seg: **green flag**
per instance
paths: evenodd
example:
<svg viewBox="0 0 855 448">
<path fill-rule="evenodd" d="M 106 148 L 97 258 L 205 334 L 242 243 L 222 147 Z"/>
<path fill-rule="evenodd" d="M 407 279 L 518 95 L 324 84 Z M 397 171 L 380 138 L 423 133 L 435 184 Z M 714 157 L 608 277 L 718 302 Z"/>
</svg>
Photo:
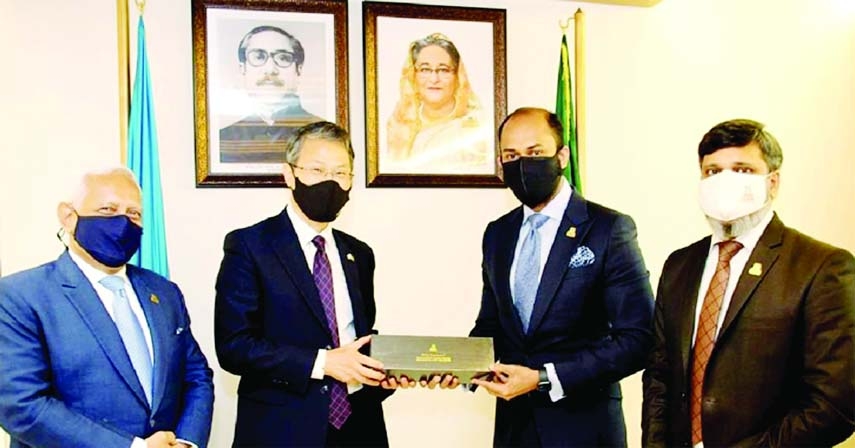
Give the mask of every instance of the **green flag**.
<svg viewBox="0 0 855 448">
<path fill-rule="evenodd" d="M 570 148 L 570 160 L 563 174 L 577 191 L 582 192 L 582 183 L 580 174 L 577 144 L 576 123 L 573 102 L 572 79 L 569 60 L 569 51 L 566 36 L 562 35 L 560 62 L 557 85 L 556 106 L 555 112 L 564 128 L 563 142 Z"/>
</svg>

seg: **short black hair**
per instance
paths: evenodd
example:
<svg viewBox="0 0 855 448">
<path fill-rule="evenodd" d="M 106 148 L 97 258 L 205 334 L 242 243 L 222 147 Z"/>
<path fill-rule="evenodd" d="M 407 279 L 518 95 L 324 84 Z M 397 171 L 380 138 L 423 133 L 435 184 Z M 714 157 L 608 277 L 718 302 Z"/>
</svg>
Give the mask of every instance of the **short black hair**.
<svg viewBox="0 0 855 448">
<path fill-rule="evenodd" d="M 253 28 L 240 41 L 238 49 L 238 59 L 241 64 L 246 64 L 246 50 L 249 45 L 251 37 L 262 32 L 276 32 L 288 38 L 293 48 L 294 58 L 294 62 L 298 75 L 304 62 L 305 54 L 304 48 L 299 40 L 289 33 L 278 27 L 268 25 L 264 25 Z"/>
<path fill-rule="evenodd" d="M 564 147 L 566 143 L 563 138 L 564 132 L 564 127 L 556 114 L 540 108 L 527 107 L 523 107 L 517 109 L 507 116 L 501 123 L 497 131 L 497 135 L 500 141 L 505 124 L 513 117 L 517 115 L 532 114 L 540 114 L 545 117 L 546 122 L 550 129 L 556 142 L 557 147 L 556 150 L 559 150 Z"/>
<path fill-rule="evenodd" d="M 706 155 L 712 154 L 720 149 L 732 147 L 743 147 L 755 142 L 759 146 L 766 164 L 770 172 L 776 171 L 781 167 L 783 160 L 782 150 L 776 139 L 766 130 L 764 124 L 750 119 L 734 119 L 717 124 L 704 135 L 698 147 L 699 164 Z"/>
</svg>

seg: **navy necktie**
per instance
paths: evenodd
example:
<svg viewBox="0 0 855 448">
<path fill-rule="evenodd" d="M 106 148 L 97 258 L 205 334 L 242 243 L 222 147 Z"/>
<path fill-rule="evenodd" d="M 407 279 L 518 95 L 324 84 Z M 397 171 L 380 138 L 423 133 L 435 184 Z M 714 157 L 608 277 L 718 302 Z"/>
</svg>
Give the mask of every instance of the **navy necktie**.
<svg viewBox="0 0 855 448">
<path fill-rule="evenodd" d="M 339 347 L 340 343 L 336 313 L 331 266 L 325 250 L 325 239 L 319 235 L 311 241 L 316 247 L 316 251 L 313 264 L 313 276 L 325 313 L 328 327 L 331 333 L 334 347 Z M 331 399 L 329 413 L 329 422 L 337 429 L 341 428 L 351 413 L 351 406 L 348 400 L 347 391 L 345 384 L 334 379 L 330 392 Z"/>
</svg>

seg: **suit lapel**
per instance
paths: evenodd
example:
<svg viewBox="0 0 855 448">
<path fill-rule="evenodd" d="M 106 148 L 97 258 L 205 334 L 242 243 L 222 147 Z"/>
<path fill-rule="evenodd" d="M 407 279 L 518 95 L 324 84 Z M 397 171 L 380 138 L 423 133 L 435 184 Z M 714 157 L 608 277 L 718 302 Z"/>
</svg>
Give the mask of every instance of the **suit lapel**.
<svg viewBox="0 0 855 448">
<path fill-rule="evenodd" d="M 284 209 L 275 223 L 275 229 L 269 229 L 271 244 L 274 251 L 296 287 L 298 289 L 320 325 L 329 334 L 326 316 L 313 278 L 306 261 L 305 255 L 293 226 Z"/>
<path fill-rule="evenodd" d="M 504 227 L 497 230 L 498 240 L 496 244 L 495 265 L 496 273 L 494 278 L 505 279 L 496 285 L 497 289 L 495 292 L 500 315 L 509 315 L 513 326 L 513 334 L 521 340 L 524 335 L 521 321 L 513 303 L 510 284 L 511 284 L 510 271 L 514 256 L 515 249 L 518 241 L 523 215 L 522 207 L 518 207 L 506 221 L 501 221 L 497 224 Z"/>
<path fill-rule="evenodd" d="M 165 315 L 160 309 L 159 303 L 155 303 L 155 292 L 142 277 L 139 271 L 132 266 L 128 266 L 127 273 L 145 316 L 151 337 L 153 353 L 153 380 L 151 409 L 156 410 L 162 398 L 162 393 L 165 389 L 166 379 L 169 375 L 168 368 L 172 363 L 167 354 L 174 352 L 167 346 L 175 329 L 170 328 Z"/>
<path fill-rule="evenodd" d="M 133 368 L 117 328 L 90 282 L 74 263 L 66 251 L 59 259 L 57 263 L 61 284 L 66 297 L 90 330 L 107 357 L 125 383 L 133 392 L 144 407 L 149 406 L 140 382 Z"/>
<path fill-rule="evenodd" d="M 677 280 L 676 285 L 680 288 L 674 291 L 673 300 L 679 301 L 678 309 L 683 311 L 678 313 L 679 319 L 676 323 L 680 344 L 680 349 L 683 371 L 689 373 L 689 360 L 691 359 L 692 337 L 694 330 L 695 315 L 701 280 L 711 242 L 711 237 L 707 237 L 693 245 L 684 257 L 683 264 L 676 269 L 674 274 L 676 279 L 685 279 L 685 281 Z"/>
<path fill-rule="evenodd" d="M 775 215 L 759 240 L 746 265 L 740 276 L 729 305 L 717 339 L 720 340 L 726 333 L 758 285 L 765 277 L 777 260 L 778 256 L 778 249 L 782 242 L 784 225 Z M 760 275 L 745 274 L 750 271 L 755 263 L 760 266 Z"/>
<path fill-rule="evenodd" d="M 578 246 L 580 241 L 584 240 L 590 227 L 588 222 L 587 206 L 585 200 L 578 192 L 574 190 L 566 208 L 542 273 L 530 321 L 528 335 L 532 335 L 542 321 L 554 298 L 561 283 L 570 261 Z M 571 237 L 567 235 L 570 227 L 576 227 L 575 236 Z"/>
<path fill-rule="evenodd" d="M 357 263 L 359 260 L 356 259 L 349 244 L 339 231 L 333 229 L 333 234 L 346 281 L 350 298 L 354 322 L 354 326 L 357 338 L 368 333 L 369 329 L 367 323 L 367 318 L 365 314 L 365 306 L 363 298 L 361 294 L 361 287 Z"/>
</svg>

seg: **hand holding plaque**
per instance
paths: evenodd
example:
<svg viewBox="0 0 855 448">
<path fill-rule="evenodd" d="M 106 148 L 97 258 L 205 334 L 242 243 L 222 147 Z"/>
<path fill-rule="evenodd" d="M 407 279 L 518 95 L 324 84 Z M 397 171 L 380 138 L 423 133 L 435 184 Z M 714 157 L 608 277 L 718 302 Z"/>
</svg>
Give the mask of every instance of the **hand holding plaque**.
<svg viewBox="0 0 855 448">
<path fill-rule="evenodd" d="M 387 377 L 406 378 L 410 380 L 423 380 L 422 385 L 432 388 L 436 386 L 453 387 L 461 383 L 468 384 L 474 378 L 489 375 L 494 358 L 492 338 L 418 336 L 375 335 L 372 339 L 370 351 L 371 357 L 383 363 Z"/>
</svg>

